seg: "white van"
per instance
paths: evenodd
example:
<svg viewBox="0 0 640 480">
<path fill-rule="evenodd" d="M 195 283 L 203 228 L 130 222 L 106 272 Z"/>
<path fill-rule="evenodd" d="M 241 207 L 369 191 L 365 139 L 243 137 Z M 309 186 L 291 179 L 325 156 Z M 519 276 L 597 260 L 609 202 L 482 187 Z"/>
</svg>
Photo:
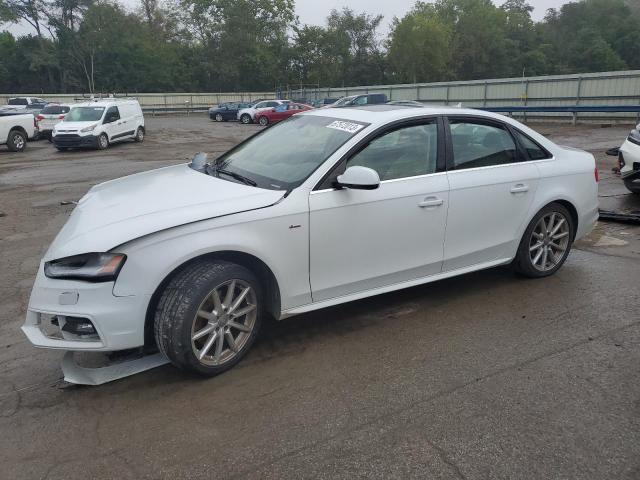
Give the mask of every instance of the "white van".
<svg viewBox="0 0 640 480">
<path fill-rule="evenodd" d="M 72 148 L 88 148 L 106 149 L 111 143 L 131 139 L 141 143 L 144 139 L 145 133 L 145 125 L 143 113 L 137 100 L 127 99 L 103 99 L 74 105 L 63 121 L 55 125 L 52 132 L 52 140 L 56 148 L 62 151 Z"/>
</svg>

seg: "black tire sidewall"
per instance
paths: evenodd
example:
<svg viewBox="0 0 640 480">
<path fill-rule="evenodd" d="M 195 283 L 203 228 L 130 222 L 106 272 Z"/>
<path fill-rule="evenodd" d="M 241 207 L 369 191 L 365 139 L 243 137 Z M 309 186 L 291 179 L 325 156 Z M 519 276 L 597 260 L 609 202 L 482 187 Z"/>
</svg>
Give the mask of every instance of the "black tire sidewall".
<svg viewBox="0 0 640 480">
<path fill-rule="evenodd" d="M 540 278 L 549 276 L 554 274 L 562 267 L 572 248 L 575 235 L 575 227 L 573 218 L 567 208 L 558 203 L 551 203 L 539 211 L 533 218 L 526 229 L 519 245 L 517 254 L 513 264 L 517 272 L 525 276 L 533 278 Z M 548 214 L 554 212 L 561 213 L 569 224 L 570 239 L 567 248 L 558 264 L 552 269 L 544 272 L 539 270 L 534 267 L 531 261 L 529 249 L 529 241 L 533 231 L 540 218 Z"/>
<path fill-rule="evenodd" d="M 263 292 L 258 278 L 250 271 L 242 266 L 228 262 L 220 261 L 203 261 L 192 265 L 176 276 L 175 281 L 170 282 L 167 288 L 172 299 L 167 302 L 159 301 L 155 322 L 170 322 L 169 328 L 166 332 L 169 341 L 164 341 L 158 337 L 156 324 L 156 338 L 159 343 L 165 343 L 160 349 L 175 366 L 206 376 L 214 376 L 232 368 L 243 358 L 254 343 L 260 329 L 262 318 Z M 204 299 L 215 287 L 233 278 L 243 280 L 253 288 L 256 295 L 258 306 L 256 317 L 256 322 L 248 340 L 236 356 L 225 364 L 217 366 L 210 366 L 200 363 L 193 352 L 191 344 L 191 335 L 192 323 L 197 310 Z"/>
</svg>

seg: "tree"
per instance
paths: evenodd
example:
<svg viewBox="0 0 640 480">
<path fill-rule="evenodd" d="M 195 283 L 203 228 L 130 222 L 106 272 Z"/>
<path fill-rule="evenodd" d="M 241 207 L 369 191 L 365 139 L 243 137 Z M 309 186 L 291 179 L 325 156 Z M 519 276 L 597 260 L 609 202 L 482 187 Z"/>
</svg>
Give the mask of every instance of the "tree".
<svg viewBox="0 0 640 480">
<path fill-rule="evenodd" d="M 403 82 L 418 82 L 441 81 L 446 80 L 450 75 L 451 51 L 449 47 L 452 36 L 451 26 L 444 23 L 438 15 L 434 6 L 423 2 L 418 2 L 410 13 L 401 19 L 395 18 L 393 22 L 388 43 L 388 59 L 394 81 Z"/>
</svg>

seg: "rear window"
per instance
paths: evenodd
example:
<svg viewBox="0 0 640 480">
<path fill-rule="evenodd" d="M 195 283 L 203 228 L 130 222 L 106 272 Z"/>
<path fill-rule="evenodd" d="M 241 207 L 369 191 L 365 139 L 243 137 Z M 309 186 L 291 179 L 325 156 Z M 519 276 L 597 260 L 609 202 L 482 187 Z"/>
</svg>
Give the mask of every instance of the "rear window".
<svg viewBox="0 0 640 480">
<path fill-rule="evenodd" d="M 41 113 L 44 114 L 49 114 L 53 115 L 60 114 L 65 114 L 69 112 L 70 111 L 70 107 L 66 106 L 56 105 L 49 105 L 44 108 Z"/>
<path fill-rule="evenodd" d="M 14 105 L 12 106 L 23 105 L 28 105 L 28 100 L 25 98 L 12 98 L 8 100 L 8 105 Z"/>
</svg>

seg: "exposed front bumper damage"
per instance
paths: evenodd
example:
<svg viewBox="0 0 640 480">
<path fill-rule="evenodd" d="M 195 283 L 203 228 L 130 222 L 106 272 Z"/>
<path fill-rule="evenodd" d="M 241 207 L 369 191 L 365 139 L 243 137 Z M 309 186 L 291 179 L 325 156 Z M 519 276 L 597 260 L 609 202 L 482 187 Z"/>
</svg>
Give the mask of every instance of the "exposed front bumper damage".
<svg viewBox="0 0 640 480">
<path fill-rule="evenodd" d="M 150 295 L 126 296 L 114 296 L 113 291 L 113 282 L 101 283 L 49 279 L 45 276 L 41 265 L 31 294 L 25 322 L 21 329 L 35 347 L 79 351 L 115 351 L 139 347 L 144 344 L 144 324 L 147 306 L 150 299 Z M 90 323 L 95 331 L 78 331 L 77 324 Z"/>
</svg>

